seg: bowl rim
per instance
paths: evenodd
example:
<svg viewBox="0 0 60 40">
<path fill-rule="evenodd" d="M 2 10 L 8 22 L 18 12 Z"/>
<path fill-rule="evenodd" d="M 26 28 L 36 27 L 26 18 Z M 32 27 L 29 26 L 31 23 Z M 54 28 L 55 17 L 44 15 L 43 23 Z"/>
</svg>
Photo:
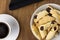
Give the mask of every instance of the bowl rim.
<svg viewBox="0 0 60 40">
<path fill-rule="evenodd" d="M 47 3 L 47 4 L 44 4 L 40 6 L 36 9 L 32 15 L 30 20 L 30 29 L 31 29 L 32 33 L 35 36 L 35 38 L 39 39 L 37 36 L 37 35 L 35 35 L 35 33 L 33 33 L 33 31 L 32 31 L 32 24 L 33 24 L 34 15 L 37 14 L 37 12 L 43 10 L 45 8 L 41 9 L 43 6 L 47 5 L 48 6 L 48 5 L 54 5 L 58 7 L 60 7 L 60 5 L 59 4 L 55 4 L 55 3 Z M 56 8 L 54 7 L 54 8 Z M 41 10 L 40 9 L 41 9 Z M 60 9 L 59 9 L 60 10 Z"/>
</svg>

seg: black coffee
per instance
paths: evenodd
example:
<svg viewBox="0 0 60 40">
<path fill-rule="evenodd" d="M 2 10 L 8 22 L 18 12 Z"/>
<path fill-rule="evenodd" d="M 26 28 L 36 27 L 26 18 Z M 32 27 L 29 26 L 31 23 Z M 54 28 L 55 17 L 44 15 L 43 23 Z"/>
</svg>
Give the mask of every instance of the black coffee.
<svg viewBox="0 0 60 40">
<path fill-rule="evenodd" d="M 9 30 L 8 26 L 4 23 L 0 23 L 0 38 L 4 38 L 8 35 L 9 31 Z"/>
</svg>

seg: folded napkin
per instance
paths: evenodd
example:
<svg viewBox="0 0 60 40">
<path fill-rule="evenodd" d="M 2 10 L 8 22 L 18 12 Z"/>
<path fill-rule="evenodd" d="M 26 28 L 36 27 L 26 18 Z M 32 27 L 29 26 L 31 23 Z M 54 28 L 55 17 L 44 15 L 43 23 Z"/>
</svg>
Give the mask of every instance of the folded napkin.
<svg viewBox="0 0 60 40">
<path fill-rule="evenodd" d="M 11 0 L 11 2 L 9 8 L 11 10 L 12 10 L 23 7 L 30 4 L 42 1 L 43 0 Z"/>
</svg>

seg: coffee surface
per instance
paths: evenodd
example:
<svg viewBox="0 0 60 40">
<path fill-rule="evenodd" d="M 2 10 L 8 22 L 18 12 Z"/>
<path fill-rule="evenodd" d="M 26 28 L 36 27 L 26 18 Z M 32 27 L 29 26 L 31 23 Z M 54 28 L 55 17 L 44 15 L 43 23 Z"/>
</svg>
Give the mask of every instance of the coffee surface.
<svg viewBox="0 0 60 40">
<path fill-rule="evenodd" d="M 0 39 L 3 38 L 4 38 L 8 35 L 9 31 L 9 29 L 7 25 L 8 24 L 2 23 L 0 23 Z"/>
</svg>

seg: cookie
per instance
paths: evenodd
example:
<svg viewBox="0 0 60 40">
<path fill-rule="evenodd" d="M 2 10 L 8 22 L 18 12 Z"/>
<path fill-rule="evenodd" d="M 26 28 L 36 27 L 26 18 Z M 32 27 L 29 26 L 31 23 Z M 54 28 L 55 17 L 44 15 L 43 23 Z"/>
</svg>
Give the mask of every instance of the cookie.
<svg viewBox="0 0 60 40">
<path fill-rule="evenodd" d="M 41 36 L 37 27 L 33 24 L 32 27 L 32 31 L 35 35 L 35 37 L 36 35 L 38 39 L 42 40 Z"/>
<path fill-rule="evenodd" d="M 42 25 L 44 28 L 44 30 L 46 30 L 51 27 L 51 22 L 48 22 L 48 23 L 38 26 L 39 29 Z"/>
<path fill-rule="evenodd" d="M 50 22 L 56 19 L 53 17 L 51 17 L 47 15 L 47 16 L 44 17 L 38 21 L 39 22 L 35 24 L 38 26 L 39 26 L 48 22 Z"/>
<path fill-rule="evenodd" d="M 56 18 L 56 21 L 59 25 L 60 23 L 60 14 L 58 14 L 55 10 L 51 10 L 51 12 L 49 12 L 53 15 L 52 16 Z"/>
<path fill-rule="evenodd" d="M 48 5 L 48 9 L 49 7 L 52 11 L 54 8 L 50 5 Z"/>
<path fill-rule="evenodd" d="M 54 9 L 59 15 L 60 13 L 60 11 L 56 9 Z"/>
<path fill-rule="evenodd" d="M 46 37 L 47 33 L 47 32 L 48 31 L 44 30 L 44 26 L 41 26 L 39 29 L 39 31 L 41 35 L 42 39 L 44 39 Z"/>
<path fill-rule="evenodd" d="M 46 40 L 51 40 L 55 35 L 58 29 L 58 25 L 56 23 L 52 25 L 52 29 L 51 30 L 48 34 L 46 38 Z"/>
<path fill-rule="evenodd" d="M 49 13 L 45 10 L 41 12 L 40 12 L 34 16 L 34 21 L 35 23 L 43 17 Z"/>
</svg>

